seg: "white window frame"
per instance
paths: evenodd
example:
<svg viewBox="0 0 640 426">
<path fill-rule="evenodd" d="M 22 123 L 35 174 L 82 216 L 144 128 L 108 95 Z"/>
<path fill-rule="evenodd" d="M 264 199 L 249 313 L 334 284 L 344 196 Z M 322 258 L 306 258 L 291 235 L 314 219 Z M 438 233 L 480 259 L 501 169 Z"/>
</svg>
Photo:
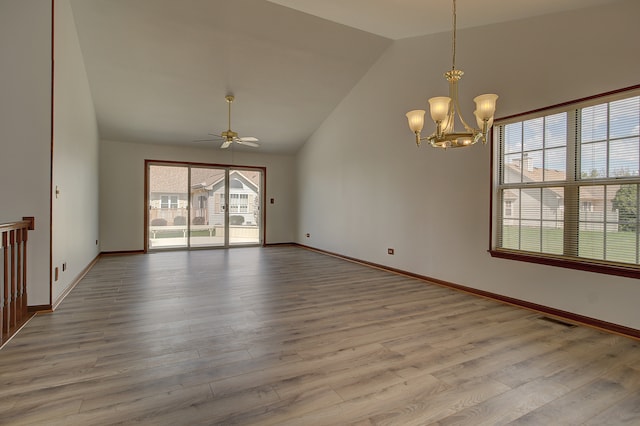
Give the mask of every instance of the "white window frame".
<svg viewBox="0 0 640 426">
<path fill-rule="evenodd" d="M 513 212 L 513 201 L 511 200 L 505 200 L 504 212 L 504 216 L 512 216 Z"/>
<path fill-rule="evenodd" d="M 179 197 L 176 195 L 162 195 L 160 199 L 160 205 L 162 209 L 177 209 L 179 206 Z M 166 198 L 166 202 L 163 200 Z M 174 201 L 175 198 L 175 203 Z"/>
<path fill-rule="evenodd" d="M 591 177 L 580 172 L 580 111 L 584 108 L 633 97 L 640 96 L 640 85 L 639 85 L 530 112 L 499 119 L 494 125 L 492 137 L 492 156 L 494 165 L 492 175 L 491 232 L 491 243 L 490 252 L 492 256 L 497 257 L 571 268 L 636 278 L 640 278 L 640 225 L 636 233 L 636 263 L 626 263 L 581 257 L 578 253 L 577 243 L 579 232 L 580 215 L 583 205 L 579 198 L 580 189 L 590 186 L 625 185 L 640 185 L 640 176 L 636 173 L 626 176 Z M 566 179 L 553 181 L 504 183 L 501 174 L 504 170 L 506 161 L 501 145 L 503 140 L 502 133 L 505 125 L 554 115 L 563 112 L 567 112 Z M 501 247 L 501 226 L 503 218 L 507 221 L 505 207 L 500 195 L 507 190 L 521 190 L 526 188 L 542 190 L 562 187 L 565 192 L 562 209 L 563 219 L 563 253 L 557 254 Z M 613 139 L 607 135 L 607 156 Z M 609 122 L 616 118 L 608 117 Z M 603 226 L 607 226 L 607 222 L 603 222 Z"/>
<path fill-rule="evenodd" d="M 230 193 L 230 213 L 248 213 L 249 207 L 249 203 L 248 205 L 249 198 L 248 194 L 244 193 Z"/>
<path fill-rule="evenodd" d="M 591 201 L 581 201 L 580 206 L 580 210 L 584 212 L 593 212 L 594 210 L 593 202 Z"/>
</svg>

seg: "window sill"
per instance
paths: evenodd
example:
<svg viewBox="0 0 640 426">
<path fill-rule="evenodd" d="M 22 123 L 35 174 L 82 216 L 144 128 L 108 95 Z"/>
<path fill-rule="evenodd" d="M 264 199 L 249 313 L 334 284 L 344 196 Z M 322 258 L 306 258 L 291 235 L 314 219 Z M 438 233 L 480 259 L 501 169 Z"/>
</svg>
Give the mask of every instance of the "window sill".
<svg viewBox="0 0 640 426">
<path fill-rule="evenodd" d="M 629 266 L 622 264 L 615 264 L 600 262 L 596 260 L 578 259 L 565 258 L 548 255 L 498 249 L 488 250 L 492 257 L 526 262 L 566 268 L 585 271 L 625 277 L 640 279 L 640 267 Z"/>
</svg>

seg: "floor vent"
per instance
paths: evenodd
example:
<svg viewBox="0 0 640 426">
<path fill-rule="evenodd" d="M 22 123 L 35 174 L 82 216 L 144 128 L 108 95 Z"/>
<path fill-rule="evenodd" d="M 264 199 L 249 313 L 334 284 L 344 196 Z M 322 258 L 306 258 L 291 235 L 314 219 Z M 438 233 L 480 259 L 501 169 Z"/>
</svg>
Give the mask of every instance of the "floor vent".
<svg viewBox="0 0 640 426">
<path fill-rule="evenodd" d="M 577 326 L 578 325 L 566 322 L 565 322 L 561 320 L 554 318 L 544 316 L 539 318 L 539 319 L 543 321 L 548 322 L 559 325 L 561 325 L 568 328 L 573 328 Z"/>
</svg>

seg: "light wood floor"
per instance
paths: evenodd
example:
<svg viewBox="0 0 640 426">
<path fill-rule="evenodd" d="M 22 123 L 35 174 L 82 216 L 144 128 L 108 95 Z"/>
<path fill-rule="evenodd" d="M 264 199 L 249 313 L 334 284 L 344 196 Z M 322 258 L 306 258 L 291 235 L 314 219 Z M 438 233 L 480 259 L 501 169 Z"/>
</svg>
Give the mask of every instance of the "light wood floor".
<svg viewBox="0 0 640 426">
<path fill-rule="evenodd" d="M 272 247 L 103 257 L 53 314 L 36 316 L 0 353 L 0 424 L 85 425 L 123 423 L 181 425 L 205 424 L 314 425 L 465 425 L 567 425 L 640 424 L 640 342 L 582 327 L 568 327 L 541 319 L 538 314 L 296 247 Z"/>
</svg>

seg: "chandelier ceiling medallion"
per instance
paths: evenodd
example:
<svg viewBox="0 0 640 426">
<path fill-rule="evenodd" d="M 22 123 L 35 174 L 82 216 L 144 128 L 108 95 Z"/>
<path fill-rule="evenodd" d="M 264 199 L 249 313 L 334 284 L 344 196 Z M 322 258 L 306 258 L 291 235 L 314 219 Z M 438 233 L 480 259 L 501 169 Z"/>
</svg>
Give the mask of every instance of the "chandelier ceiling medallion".
<svg viewBox="0 0 640 426">
<path fill-rule="evenodd" d="M 452 63 L 452 69 L 444 74 L 449 84 L 449 97 L 434 97 L 429 99 L 430 113 L 432 119 L 436 125 L 436 131 L 428 137 L 421 137 L 424 121 L 425 110 L 413 110 L 406 113 L 410 129 L 415 133 L 416 143 L 419 147 L 422 140 L 427 140 L 431 146 L 438 148 L 453 148 L 471 146 L 479 141 L 486 142 L 488 132 L 493 124 L 497 94 L 484 94 L 474 98 L 476 105 L 475 115 L 478 128 L 473 128 L 466 123 L 460 112 L 458 97 L 458 83 L 464 72 L 455 68 L 456 58 L 456 0 L 453 0 Z M 456 115 L 464 127 L 464 131 L 456 131 L 454 122 Z"/>
</svg>

